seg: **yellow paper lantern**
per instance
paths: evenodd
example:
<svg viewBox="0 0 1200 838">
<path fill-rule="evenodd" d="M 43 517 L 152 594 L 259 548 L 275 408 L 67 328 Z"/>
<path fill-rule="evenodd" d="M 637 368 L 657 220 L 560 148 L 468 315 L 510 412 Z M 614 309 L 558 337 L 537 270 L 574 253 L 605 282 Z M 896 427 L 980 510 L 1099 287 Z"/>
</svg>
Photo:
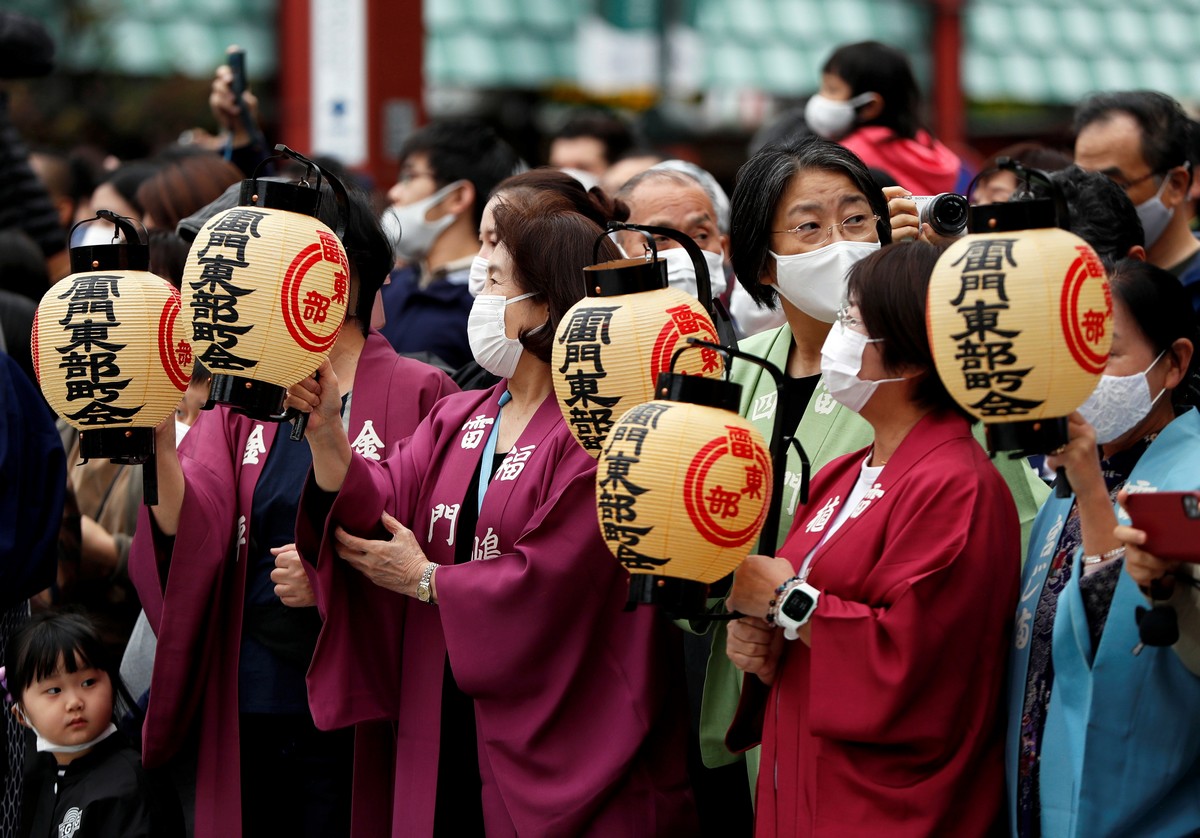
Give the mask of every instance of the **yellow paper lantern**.
<svg viewBox="0 0 1200 838">
<path fill-rule="evenodd" d="M 674 366 L 678 372 L 710 378 L 721 378 L 725 366 L 720 354 L 710 348 L 688 348 L 686 338 L 693 337 L 716 343 L 720 342 L 713 322 L 699 302 L 685 292 L 667 286 L 665 260 L 633 258 L 602 263 L 583 269 L 588 296 L 576 303 L 561 320 L 553 346 L 552 370 L 557 401 L 574 438 L 591 454 L 598 457 L 614 418 L 631 406 L 652 399 L 658 375 L 672 368 L 672 357 L 677 350 L 686 349 Z"/>
<path fill-rule="evenodd" d="M 173 413 L 190 379 L 193 353 L 181 320 L 180 295 L 167 281 L 147 271 L 148 246 L 139 244 L 115 244 L 71 249 L 71 259 L 74 272 L 54 285 L 42 298 L 33 323 L 32 346 L 35 371 L 44 396 L 58 415 L 80 431 L 80 452 L 85 459 L 105 458 L 128 463 L 145 463 L 154 451 L 154 427 Z M 127 238 L 137 234 L 124 219 Z"/>
<path fill-rule="evenodd" d="M 280 420 L 286 389 L 312 374 L 326 358 L 340 331 L 349 304 L 350 274 L 347 255 L 337 235 L 315 216 L 321 192 L 307 185 L 248 179 L 242 185 L 239 205 L 216 215 L 201 229 L 189 253 L 183 274 L 182 298 L 198 360 L 213 373 L 210 402 L 228 404 L 234 409 L 261 420 Z"/>
<path fill-rule="evenodd" d="M 927 330 L 938 373 L 953 399 L 987 426 L 991 448 L 1042 454 L 1066 441 L 1066 417 L 1089 397 L 1106 365 L 1112 338 L 1112 299 L 1105 270 L 1095 251 L 1079 237 L 1058 228 L 967 235 L 950 246 L 939 260 L 930 281 L 927 302 Z"/>
<path fill-rule="evenodd" d="M 736 413 L 742 387 L 729 382 L 675 374 L 663 374 L 658 391 L 661 398 L 634 406 L 615 422 L 597 466 L 597 506 L 600 529 L 612 553 L 631 574 L 631 601 L 666 604 L 675 612 L 701 614 L 708 585 L 730 574 L 752 549 L 763 526 L 771 496 L 772 478 L 771 454 L 756 427 Z"/>
</svg>

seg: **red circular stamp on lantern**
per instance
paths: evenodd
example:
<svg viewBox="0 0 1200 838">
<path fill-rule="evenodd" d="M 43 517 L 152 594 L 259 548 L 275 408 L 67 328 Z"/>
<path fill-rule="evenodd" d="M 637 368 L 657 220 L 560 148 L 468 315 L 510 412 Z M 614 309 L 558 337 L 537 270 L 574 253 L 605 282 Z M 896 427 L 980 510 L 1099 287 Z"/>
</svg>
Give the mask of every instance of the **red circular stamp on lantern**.
<svg viewBox="0 0 1200 838">
<path fill-rule="evenodd" d="M 769 456 L 765 449 L 753 440 L 748 429 L 727 425 L 727 434 L 705 444 L 689 465 L 683 487 L 685 509 L 696 531 L 709 542 L 719 547 L 734 548 L 744 544 L 758 533 L 765 516 L 771 488 L 771 468 Z"/>
</svg>

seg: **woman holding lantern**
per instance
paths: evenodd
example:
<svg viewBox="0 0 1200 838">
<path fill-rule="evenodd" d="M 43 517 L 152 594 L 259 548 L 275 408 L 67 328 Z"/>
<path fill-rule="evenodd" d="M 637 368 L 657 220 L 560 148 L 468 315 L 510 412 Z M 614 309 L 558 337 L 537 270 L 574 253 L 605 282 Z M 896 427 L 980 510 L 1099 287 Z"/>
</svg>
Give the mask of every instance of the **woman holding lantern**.
<svg viewBox="0 0 1200 838">
<path fill-rule="evenodd" d="M 848 307 L 841 312 L 821 350 L 823 378 L 832 398 L 862 417 L 874 432 L 870 446 L 835 459 L 814 477 L 810 497 L 777 557 L 749 556 L 736 572 L 727 607 L 747 616 L 730 625 L 727 654 L 748 675 L 729 744 L 744 747 L 762 739 L 763 763 L 757 790 L 756 835 L 989 834 L 1003 811 L 1001 700 L 1010 609 L 1016 600 L 1020 529 L 1011 494 L 936 373 L 925 329 L 925 293 L 940 250 L 920 243 L 873 253 L 850 269 Z"/>
<path fill-rule="evenodd" d="M 143 734 L 143 760 L 150 767 L 197 746 L 195 836 L 291 834 L 349 835 L 350 734 L 318 732 L 308 706 L 305 678 L 320 624 L 315 608 L 285 608 L 313 603 L 303 561 L 293 543 L 300 490 L 311 459 L 307 443 L 288 441 L 287 427 L 246 417 L 221 406 L 203 413 L 176 450 L 174 421 L 161 424 L 156 435 L 160 503 L 141 512 L 129 567 L 158 643 Z M 351 191 L 343 241 L 350 266 L 346 317 L 330 348 L 328 366 L 338 374 L 338 408 L 361 455 L 382 458 L 385 447 L 407 437 L 441 396 L 456 389 L 446 376 L 431 367 L 396 355 L 384 338 L 368 328 L 373 299 L 391 263 L 391 252 L 364 195 Z M 333 193 L 325 186 L 317 215 L 330 228 L 337 227 Z M 370 609 L 372 591 L 350 588 L 344 595 L 361 597 L 359 608 Z M 197 249 L 225 234 L 205 229 Z M 271 353 L 297 355 L 298 345 L 269 347 Z"/>
<path fill-rule="evenodd" d="M 851 266 L 893 241 L 887 200 L 859 158 L 838 144 L 813 137 L 764 149 L 741 168 L 732 199 L 732 262 L 740 283 L 760 306 L 782 308 L 788 324 L 741 341 L 740 349 L 774 363 L 788 376 L 784 391 L 777 392 L 775 380 L 756 365 L 734 362 L 733 379 L 744 387 L 740 411 L 770 440 L 777 410 L 784 410 L 783 428 L 797 437 L 815 472 L 837 457 L 870 444 L 873 430 L 863 418 L 837 401 L 822 376 L 821 349 L 846 295 L 846 275 Z M 706 764 L 715 766 L 739 759 L 725 745 L 725 735 L 739 699 L 742 677 L 725 656 L 725 626 L 717 623 L 705 683 L 700 745 Z M 995 460 L 1016 504 L 1023 531 L 1028 530 L 1048 490 L 1026 463 L 1004 458 Z M 795 516 L 804 512 L 799 504 L 802 470 L 799 454 L 789 449 L 777 544 L 785 540 Z M 746 753 L 752 786 L 755 782 L 757 750 Z M 1019 564 L 1009 568 L 1016 579 Z"/>
<path fill-rule="evenodd" d="M 1169 647 L 1140 646 L 1135 608 L 1146 604 L 1136 580 L 1122 570 L 1125 548 L 1114 528 L 1129 521 L 1116 501 L 1118 492 L 1195 489 L 1200 468 L 1200 414 L 1185 403 L 1196 365 L 1196 327 L 1185 292 L 1174 276 L 1143 261 L 1119 262 L 1110 277 L 1113 312 L 1112 347 L 1104 374 L 1092 395 L 1070 418 L 1070 441 L 1046 460 L 1049 467 L 1064 468 L 1074 494 L 1047 500 L 1035 523 L 1025 567 L 1013 641 L 1013 674 L 1009 692 L 1008 767 L 1010 810 L 1015 834 L 1023 836 L 1172 835 L 1190 833 L 1200 822 L 1200 730 L 1193 721 L 1200 698 L 1200 681 Z"/>
<path fill-rule="evenodd" d="M 327 370 L 291 389 L 288 405 L 310 413 L 307 432 L 315 455 L 297 535 L 301 551 L 318 553 L 318 589 L 364 578 L 393 593 L 397 602 L 364 625 L 348 609 L 328 612 L 311 678 L 313 708 L 322 703 L 344 723 L 368 718 L 393 720 L 395 727 L 394 801 L 379 817 L 394 835 L 686 835 L 697 829 L 684 764 L 686 719 L 671 700 L 682 683 L 676 636 L 662 616 L 647 608 L 623 613 L 629 577 L 608 551 L 595 520 L 595 460 L 572 438 L 554 397 L 549 357 L 559 319 L 583 294 L 582 273 L 599 238 L 601 259 L 620 258 L 598 225 L 577 213 L 562 211 L 544 196 L 517 205 L 500 198 L 494 210 L 496 243 L 468 325 L 475 360 L 503 380 L 490 390 L 465 392 L 442 401 L 408 441 L 378 465 L 354 454 L 336 416 L 335 378 Z M 325 649 L 347 652 L 323 659 Z"/>
</svg>

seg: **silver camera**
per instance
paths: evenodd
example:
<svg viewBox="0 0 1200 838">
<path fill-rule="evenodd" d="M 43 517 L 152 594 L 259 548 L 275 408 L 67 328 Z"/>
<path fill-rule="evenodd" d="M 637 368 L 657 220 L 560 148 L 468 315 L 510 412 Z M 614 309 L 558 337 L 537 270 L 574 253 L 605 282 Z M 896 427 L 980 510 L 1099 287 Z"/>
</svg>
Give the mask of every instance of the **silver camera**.
<svg viewBox="0 0 1200 838">
<path fill-rule="evenodd" d="M 928 223 L 935 234 L 945 237 L 958 237 L 966 231 L 968 219 L 968 201 L 965 196 L 948 192 L 932 196 L 914 196 L 910 199 L 915 203 L 922 224 Z"/>
</svg>

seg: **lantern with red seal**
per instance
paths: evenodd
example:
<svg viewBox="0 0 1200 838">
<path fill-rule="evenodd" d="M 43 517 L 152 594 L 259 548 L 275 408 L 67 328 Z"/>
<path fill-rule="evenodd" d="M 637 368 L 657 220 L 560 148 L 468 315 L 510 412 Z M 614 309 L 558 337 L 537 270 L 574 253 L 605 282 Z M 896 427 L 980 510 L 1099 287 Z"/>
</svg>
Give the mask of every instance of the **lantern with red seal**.
<svg viewBox="0 0 1200 838">
<path fill-rule="evenodd" d="M 150 463 L 143 471 L 145 503 L 157 503 L 154 461 L 154 428 L 173 413 L 191 376 L 193 350 L 182 321 L 180 293 L 164 279 L 149 272 L 149 247 L 141 238 L 131 220 L 100 209 L 95 217 L 79 224 L 102 220 L 115 224 L 112 243 L 71 248 L 70 257 L 72 272 L 45 293 L 35 315 L 31 342 L 35 372 L 45 398 L 58 415 L 79 431 L 80 453 L 84 459 L 100 458 L 127 464 Z"/>
<path fill-rule="evenodd" d="M 187 258 L 182 283 L 182 298 L 198 360 L 213 373 L 209 405 L 220 403 L 258 420 L 281 421 L 290 416 L 281 410 L 288 388 L 312 374 L 329 354 L 351 305 L 349 261 L 341 240 L 345 225 L 347 201 L 343 185 L 305 157 L 280 144 L 275 150 L 307 167 L 305 175 L 297 184 L 256 178 L 243 181 L 238 205 L 214 216 L 200 230 Z M 339 205 L 338 231 L 331 230 L 316 216 L 322 196 L 321 181 L 327 181 Z M 292 435 L 299 438 L 300 422 Z"/>
<path fill-rule="evenodd" d="M 569 309 L 561 320 L 552 349 L 552 373 L 558 405 L 575 439 L 593 456 L 599 456 L 613 421 L 629 407 L 652 399 L 659 374 L 670 369 L 676 350 L 687 347 L 679 372 L 714 379 L 723 375 L 725 365 L 720 353 L 708 346 L 688 348 L 687 340 L 694 337 L 707 342 L 730 342 L 728 335 L 719 334 L 717 323 L 727 322 L 713 306 L 710 282 L 703 257 L 691 238 L 670 228 L 628 224 L 611 224 L 609 230 L 628 229 L 641 233 L 649 240 L 645 257 L 619 259 L 583 268 L 586 296 Z M 686 248 L 696 265 L 699 300 L 678 289 L 668 287 L 666 260 L 659 259 L 654 237 L 659 235 L 675 238 Z M 598 238 L 594 252 L 598 257 L 600 242 Z"/>
<path fill-rule="evenodd" d="M 1019 456 L 1048 452 L 1067 442 L 1067 416 L 1088 398 L 1106 367 L 1112 337 L 1113 309 L 1107 274 L 1096 252 L 1086 242 L 1064 229 L 1048 228 L 969 234 L 951 245 L 940 258 L 930 280 L 927 302 L 927 329 L 937 371 L 951 396 L 960 406 L 985 424 L 991 449 L 1015 452 Z"/>
<path fill-rule="evenodd" d="M 596 493 L 599 525 L 611 552 L 631 574 L 630 604 L 656 604 L 674 616 L 702 616 L 710 584 L 729 575 L 751 551 L 769 515 L 775 484 L 771 452 L 755 427 L 737 413 L 742 387 L 731 382 L 669 372 L 660 374 L 655 399 L 632 407 L 614 424 L 598 464 Z"/>
</svg>

